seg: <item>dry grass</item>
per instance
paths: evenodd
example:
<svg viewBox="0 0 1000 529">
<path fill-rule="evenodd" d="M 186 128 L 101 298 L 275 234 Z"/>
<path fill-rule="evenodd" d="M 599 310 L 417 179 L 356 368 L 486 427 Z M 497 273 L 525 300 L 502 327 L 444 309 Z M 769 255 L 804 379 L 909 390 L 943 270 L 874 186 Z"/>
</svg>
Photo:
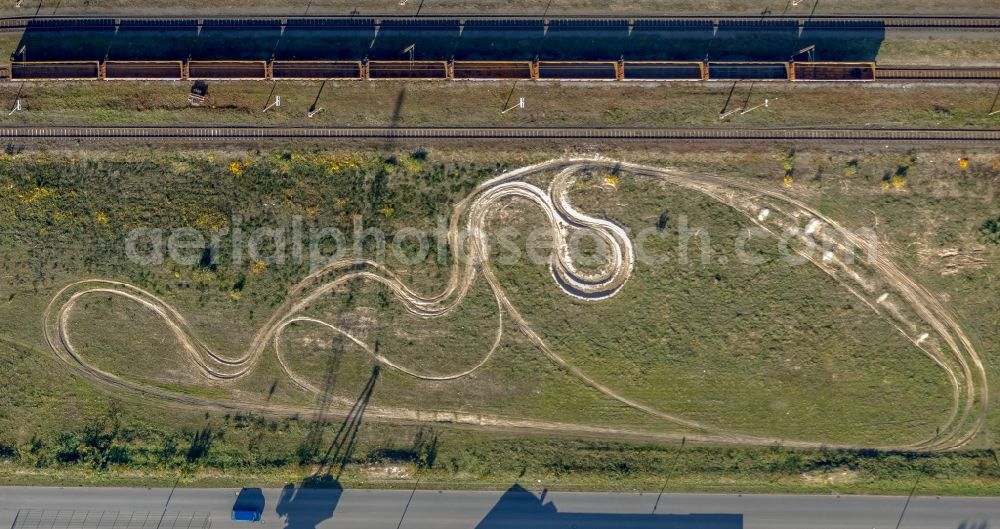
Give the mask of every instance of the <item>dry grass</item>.
<svg viewBox="0 0 1000 529">
<path fill-rule="evenodd" d="M 543 270 L 506 268 L 507 283 L 520 286 L 513 294 L 550 337 L 563 340 L 562 351 L 640 398 L 668 402 L 702 418 L 781 432 L 791 429 L 831 438 L 853 435 L 892 439 L 926 428 L 937 407 L 924 393 L 923 383 L 934 389 L 937 372 L 916 361 L 872 320 L 859 316 L 843 317 L 842 300 L 824 278 L 785 269 L 751 278 L 735 267 L 712 266 L 702 270 L 639 270 L 650 281 L 631 285 L 648 290 L 630 296 L 644 311 L 634 314 L 613 303 L 602 317 L 559 304 L 561 293 L 548 296 L 551 280 Z M 353 152 L 296 153 L 298 163 L 280 154 L 226 151 L 175 153 L 137 149 L 129 153 L 52 152 L 4 157 L 9 164 L 35 156 L 31 172 L 11 169 L 0 174 L 3 266 L 0 278 L 0 334 L 27 346 L 0 346 L 0 380 L 5 387 L 0 442 L 17 445 L 27 457 L 32 434 L 53 442 L 61 433 L 80 428 L 118 401 L 62 369 L 43 347 L 37 325 L 52 289 L 76 277 L 139 273 L 112 269 L 116 238 L 92 222 L 94 210 L 106 211 L 115 223 L 180 222 L 204 209 L 243 205 L 252 213 L 270 192 L 282 196 L 278 216 L 315 203 L 333 209 L 338 195 L 352 189 L 350 180 L 310 174 L 308 160 L 332 155 L 342 160 Z M 891 152 L 802 150 L 794 155 L 795 184 L 785 191 L 853 227 L 874 225 L 905 270 L 948 302 L 990 366 L 994 402 L 999 397 L 996 371 L 1000 357 L 998 246 L 984 250 L 988 266 L 945 276 L 920 262 L 921 251 L 976 245 L 976 230 L 984 218 L 996 215 L 1000 165 L 996 153 L 955 150 Z M 838 468 L 840 457 L 824 452 L 707 448 L 681 456 L 692 459 L 677 471 L 674 487 L 692 490 L 724 485 L 726 490 L 869 491 L 909 492 L 915 472 L 925 476 L 920 490 L 995 494 L 997 483 L 987 456 L 863 455 L 857 482 L 832 484 L 801 478 L 803 471 Z M 650 487 L 676 457 L 660 448 L 496 438 L 494 434 L 445 428 L 435 478 L 456 484 L 509 482 L 520 471 L 563 487 Z M 515 335 L 480 378 L 457 384 L 422 385 L 385 371 L 373 404 L 413 403 L 497 413 L 505 409 L 543 418 L 574 418 L 647 428 L 650 424 L 584 389 Z M 193 482 L 223 484 L 218 468 L 233 469 L 232 479 L 293 480 L 304 470 L 291 463 L 308 421 L 281 421 L 274 430 L 237 427 L 218 416 L 167 408 L 144 399 L 126 400 L 126 424 L 175 433 L 207 424 L 227 429 Z M 162 287 L 203 337 L 232 351 L 266 316 L 290 278 L 269 270 L 248 283 L 239 303 L 228 297 L 233 278 L 246 270 L 224 270 L 203 286 L 193 280 L 191 271 L 166 267 L 140 279 Z M 561 153 L 533 148 L 486 151 L 465 146 L 430 151 L 428 163 L 398 170 L 390 180 L 399 223 L 424 217 L 407 193 L 439 195 L 442 207 L 466 193 L 463 182 L 493 173 L 497 163 L 516 165 Z M 690 212 L 697 224 L 732 228 L 736 220 L 725 208 L 624 180 L 618 196 L 583 189 L 573 196 L 582 208 L 638 227 L 655 221 L 661 207 Z M 605 155 L 746 179 L 780 188 L 786 152 L 770 148 L 717 151 L 630 150 L 622 147 L 601 149 Z M 108 367 L 123 353 L 161 354 L 171 339 L 155 329 L 136 338 L 120 330 L 126 323 L 155 327 L 156 321 L 96 300 L 91 315 L 114 317 L 114 325 L 102 326 L 82 313 L 76 331 Z M 4 462 L 0 475 L 10 482 L 135 482 L 162 478 L 158 462 L 131 473 L 94 473 L 56 465 L 24 472 Z M 366 423 L 360 452 L 407 445 L 413 429 Z M 435 335 L 410 330 L 420 323 L 400 318 L 397 328 L 374 329 L 398 340 L 458 349 L 453 330 Z M 356 357 L 346 358 L 337 391 L 356 397 L 368 364 Z M 752 308 L 770 332 L 743 341 L 735 310 Z M 18 197 L 39 184 L 37 178 L 59 191 L 52 204 L 23 208 Z M 259 399 L 276 366 L 264 363 L 261 376 L 235 388 L 238 395 Z M 465 171 L 432 185 L 426 177 L 435 163 L 466 164 Z M 883 190 L 879 183 L 903 164 L 912 164 L 903 189 Z M 228 177 L 227 164 L 235 159 L 257 162 L 260 169 L 240 178 Z M 665 368 L 644 344 L 651 334 L 662 337 L 670 360 Z M 140 435 L 132 452 L 137 464 L 163 448 Z M 995 412 L 977 447 L 993 445 L 1000 418 Z M 589 327 L 581 337 L 567 336 L 561 320 L 570 318 Z M 323 349 L 300 348 L 306 366 L 321 362 Z M 128 372 L 158 367 L 154 357 L 134 358 Z M 779 309 L 753 304 L 743 286 L 778 304 Z M 160 379 L 156 383 L 208 394 L 183 380 Z M 769 341 L 789 338 L 802 347 L 768 350 Z M 378 306 L 378 293 L 358 293 L 357 304 Z M 865 404 L 865 414 L 853 414 L 841 395 Z M 607 372 L 606 366 L 623 357 L 629 363 L 622 372 Z M 630 386 L 632 379 L 665 386 L 662 391 Z M 289 402 L 301 398 L 279 387 L 275 397 Z M 323 222 L 335 222 L 342 211 L 323 209 Z M 866 391 L 885 392 L 884 400 L 869 403 Z M 832 431 L 835 421 L 853 420 L 843 432 Z M 607 471 L 622 460 L 629 465 L 629 472 Z M 406 359 L 421 362 L 426 351 L 414 351 Z M 460 349 L 455 356 L 468 361 L 473 351 Z M 72 166 L 74 177 L 52 178 Z M 827 423 L 810 423 L 825 409 Z M 959 157 L 969 157 L 969 168 L 959 169 Z M 874 343 L 884 356 L 864 350 Z M 473 160 L 484 173 L 467 169 Z M 781 387 L 760 383 L 776 378 Z M 725 322 L 720 330 L 704 322 Z M 521 218 L 530 225 L 530 207 Z M 97 339 L 115 333 L 112 343 Z M 85 206 L 87 214 L 67 214 Z"/>
<path fill-rule="evenodd" d="M 880 64 L 893 65 L 980 66 L 997 66 L 1000 62 L 1000 41 L 993 32 L 946 32 L 934 34 L 920 32 L 898 31 L 887 35 L 880 48 L 877 59 Z"/>
<path fill-rule="evenodd" d="M 710 126 L 732 127 L 747 126 L 828 126 L 990 128 L 996 120 L 986 115 L 997 90 L 989 85 L 819 85 L 770 83 L 739 84 L 734 91 L 728 109 L 772 101 L 771 107 L 720 122 L 719 117 L 733 85 L 720 83 L 704 84 L 543 83 L 427 82 L 328 82 L 322 90 L 320 82 L 291 82 L 237 81 L 209 83 L 210 107 L 193 108 L 187 103 L 188 82 L 92 82 L 32 83 L 0 85 L 0 101 L 11 101 L 19 89 L 24 110 L 0 121 L 15 124 L 262 124 L 270 125 L 405 126 L 624 126 L 659 127 Z M 526 110 L 499 114 L 509 97 L 526 97 Z M 282 96 L 282 107 L 262 112 L 272 92 Z M 305 113 L 317 97 L 325 111 L 308 120 Z"/>
</svg>

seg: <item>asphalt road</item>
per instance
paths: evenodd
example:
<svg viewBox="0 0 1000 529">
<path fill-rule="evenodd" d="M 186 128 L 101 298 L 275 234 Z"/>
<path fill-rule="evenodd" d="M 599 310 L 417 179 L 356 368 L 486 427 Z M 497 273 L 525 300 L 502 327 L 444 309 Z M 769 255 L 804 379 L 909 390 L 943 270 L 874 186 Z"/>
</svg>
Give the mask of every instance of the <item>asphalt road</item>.
<svg viewBox="0 0 1000 529">
<path fill-rule="evenodd" d="M 264 489 L 264 523 L 232 522 L 229 517 L 238 492 L 234 489 L 178 489 L 171 495 L 168 489 L 0 487 L 0 529 L 13 528 L 20 509 L 23 529 L 69 529 L 68 524 L 46 524 L 42 527 L 24 525 L 26 509 L 77 511 L 151 512 L 156 520 L 164 512 L 209 512 L 212 529 L 266 529 L 405 528 L 409 529 L 490 528 L 594 528 L 643 527 L 667 529 L 873 529 L 964 529 L 1000 528 L 1000 498 L 913 497 L 908 503 L 906 497 L 676 494 L 602 493 L 549 493 L 541 500 L 538 493 L 513 488 L 505 492 L 453 491 L 418 491 L 412 495 L 408 490 L 298 490 Z M 92 515 L 85 529 L 112 529 L 111 523 L 96 524 Z M 172 529 L 169 523 L 159 522 L 161 529 Z M 120 522 L 115 528 L 126 529 Z"/>
</svg>

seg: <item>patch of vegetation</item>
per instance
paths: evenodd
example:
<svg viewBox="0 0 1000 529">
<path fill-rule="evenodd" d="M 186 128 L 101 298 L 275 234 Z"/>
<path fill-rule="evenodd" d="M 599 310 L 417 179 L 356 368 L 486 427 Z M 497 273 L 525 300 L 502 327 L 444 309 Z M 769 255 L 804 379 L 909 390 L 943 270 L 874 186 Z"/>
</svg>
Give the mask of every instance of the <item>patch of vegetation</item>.
<svg viewBox="0 0 1000 529">
<path fill-rule="evenodd" d="M 251 482 L 262 486 L 318 480 L 315 460 L 300 463 L 298 454 L 310 438 L 318 438 L 323 451 L 344 455 L 338 487 L 411 487 L 416 478 L 429 487 L 504 488 L 515 482 L 536 483 L 558 490 L 661 490 L 665 476 L 671 476 L 667 491 L 865 493 L 905 494 L 918 482 L 918 494 L 966 494 L 993 495 L 1000 492 L 1000 465 L 993 450 L 968 450 L 938 454 L 868 450 L 711 447 L 533 437 L 515 438 L 436 427 L 391 426 L 365 422 L 348 437 L 339 435 L 346 421 L 332 418 L 316 425 L 308 421 L 243 415 L 203 416 L 201 430 L 175 431 L 117 411 L 116 406 L 82 419 L 102 424 L 102 429 L 83 426 L 52 437 L 35 437 L 16 449 L 16 454 L 0 463 L 0 475 L 7 484 L 154 484 L 172 481 L 181 470 L 181 486 L 234 486 Z M 372 471 L 388 467 L 405 468 L 408 478 L 373 478 Z"/>
<path fill-rule="evenodd" d="M 745 264 L 735 249 L 750 220 L 732 209 L 694 191 L 624 173 L 615 192 L 601 186 L 596 177 L 582 179 L 569 195 L 575 207 L 614 220 L 634 234 L 655 228 L 655 233 L 642 238 L 634 275 L 616 296 L 598 303 L 569 299 L 551 280 L 547 265 L 505 264 L 496 257 L 495 273 L 516 307 L 555 352 L 599 382 L 649 406 L 730 430 L 800 439 L 806 437 L 832 443 L 906 443 L 902 440 L 932 436 L 948 401 L 949 389 L 942 372 L 889 324 L 815 267 L 790 264 L 780 258 L 777 239 L 748 241 L 741 251 L 761 258 L 762 264 Z M 534 206 L 509 207 L 509 218 L 492 224 L 526 233 L 545 222 Z M 662 228 L 657 212 L 666 210 L 673 220 Z M 906 425 L 901 430 L 887 425 Z"/>
<path fill-rule="evenodd" d="M 9 124 L 44 125 L 231 124 L 326 126 L 454 126 L 517 127 L 522 126 L 717 127 L 719 106 L 727 99 L 728 87 L 706 84 L 680 84 L 653 88 L 625 83 L 614 86 L 575 83 L 519 85 L 518 90 L 531 104 L 522 111 L 501 114 L 496 110 L 506 99 L 491 83 L 419 83 L 409 84 L 344 81 L 313 82 L 299 81 L 279 84 L 283 106 L 261 113 L 261 102 L 271 97 L 272 84 L 249 81 L 212 82 L 208 104 L 193 108 L 188 101 L 190 84 L 122 81 L 113 83 L 83 82 L 32 83 L 20 92 L 23 109 L 6 118 Z M 794 100 L 796 104 L 730 117 L 734 125 L 750 127 L 830 127 L 832 115 L 845 122 L 867 123 L 869 127 L 990 128 L 995 122 L 981 110 L 989 105 L 994 92 L 983 86 L 950 86 L 916 85 L 908 89 L 905 97 L 898 97 L 898 87 L 829 85 L 815 86 L 806 91 L 789 83 L 771 83 L 755 89 L 754 100 Z M 0 100 L 12 102 L 19 93 L 18 83 L 0 84 Z M 313 104 L 328 109 L 308 119 L 306 112 Z M 406 99 L 397 107 L 401 90 L 405 91 Z M 400 153 L 400 161 L 411 157 Z M 568 108 L 566 101 L 578 102 Z"/>
<path fill-rule="evenodd" d="M 1000 216 L 988 219 L 982 225 L 979 230 L 983 239 L 986 243 L 1000 245 Z"/>
<path fill-rule="evenodd" d="M 185 413 L 133 395 L 112 396 L 58 364 L 39 335 L 39 316 L 56 288 L 81 277 L 108 277 L 140 284 L 172 301 L 210 345 L 234 354 L 309 267 L 234 261 L 231 245 L 194 247 L 192 264 L 135 265 L 121 255 L 126 237 L 136 227 L 192 225 L 210 231 L 242 225 L 243 229 L 290 224 L 297 215 L 305 226 L 338 226 L 350 235 L 357 215 L 390 234 L 408 225 L 430 228 L 479 182 L 511 166 L 519 156 L 536 161 L 539 152 L 452 153 L 401 147 L 398 151 L 144 151 L 134 155 L 10 150 L 0 157 L 0 252 L 4 265 L 0 296 L 0 414 L 0 475 L 6 483 L 165 483 L 183 468 L 185 485 L 234 485 L 249 479 L 274 485 L 311 476 L 318 460 L 302 457 L 302 446 L 317 439 L 325 451 L 341 425 L 339 417 L 274 417 Z M 713 262 L 640 269 L 626 297 L 596 304 L 565 303 L 544 267 L 518 266 L 498 270 L 507 289 L 557 351 L 630 394 L 676 412 L 743 429 L 811 436 L 854 435 L 872 443 L 928 434 L 942 408 L 933 365 L 928 369 L 839 296 L 823 276 L 771 267 L 759 273 Z M 363 421 L 342 482 L 350 486 L 410 486 L 369 476 L 365 468 L 400 464 L 439 486 L 497 486 L 538 479 L 555 488 L 659 490 L 668 472 L 673 490 L 908 493 L 919 475 L 922 494 L 1000 494 L 990 437 L 999 423 L 992 413 L 987 431 L 969 450 L 945 454 L 848 450 L 683 446 L 623 439 L 616 442 L 473 432 L 436 424 L 433 432 Z M 930 160 L 958 157 L 939 153 L 831 154 L 802 149 L 794 154 L 794 172 L 811 175 L 819 167 L 857 167 L 783 190 L 852 226 L 876 226 L 904 268 L 915 280 L 947 295 L 989 366 L 1000 357 L 996 302 L 998 285 L 988 269 L 944 276 L 919 248 L 957 247 L 976 238 L 994 206 L 987 200 L 1000 181 L 988 156 L 970 152 L 977 179 L 964 178 L 957 168 L 931 170 Z M 475 381 L 426 385 L 385 369 L 372 398 L 373 404 L 582 422 L 659 433 L 672 427 L 609 401 L 560 370 L 513 331 Z M 171 337 L 155 319 L 118 300 L 87 298 L 73 329 L 96 358 L 111 362 L 126 355 L 137 376 L 157 371 L 159 387 L 215 398 L 234 390 L 250 401 L 308 405 L 314 400 L 278 378 L 273 358 L 233 388 L 202 387 L 173 372 Z M 675 252 L 680 223 L 729 234 L 743 223 L 719 204 L 636 184 L 630 174 L 619 175 L 617 192 L 598 185 L 573 189 L 572 202 L 582 210 L 636 228 L 651 227 L 668 252 Z M 426 333 L 378 289 L 348 284 L 344 295 L 313 307 L 319 313 L 381 314 L 386 318 L 365 329 L 389 353 L 409 343 L 444 343 L 440 351 L 467 361 L 478 353 L 459 332 L 488 328 L 487 294 L 472 294 L 472 313 L 450 333 Z M 747 178 L 781 189 L 788 152 L 626 152 L 624 158 Z M 299 329 L 292 362 L 320 382 L 331 365 L 335 397 L 355 398 L 371 364 L 363 354 L 345 349 L 338 365 L 329 362 L 329 337 Z M 402 276 L 423 291 L 435 291 L 447 275 L 433 251 L 426 266 L 400 269 Z M 879 175 L 905 169 L 907 193 L 878 193 Z M 443 362 L 435 347 L 401 352 L 420 366 Z M 510 207 L 506 226 L 537 222 L 531 208 Z M 585 330 L 567 334 L 560 317 Z M 849 481 L 828 481 L 825 475 L 844 472 Z M 716 248 L 730 244 L 726 235 L 712 238 Z M 698 259 L 699 241 L 694 240 L 690 257 Z M 865 344 L 841 338 L 863 335 Z M 143 328 L 142 337 L 121 329 Z M 760 337 L 744 331 L 768 328 Z M 871 402 L 872 386 L 883 396 Z M 911 413 L 898 421 L 879 419 Z"/>
</svg>

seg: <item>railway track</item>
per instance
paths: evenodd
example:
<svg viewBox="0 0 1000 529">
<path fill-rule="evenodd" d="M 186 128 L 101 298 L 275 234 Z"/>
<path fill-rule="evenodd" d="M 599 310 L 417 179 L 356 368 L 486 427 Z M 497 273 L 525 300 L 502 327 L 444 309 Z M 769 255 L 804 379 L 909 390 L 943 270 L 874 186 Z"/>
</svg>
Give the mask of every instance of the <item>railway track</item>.
<svg viewBox="0 0 1000 529">
<path fill-rule="evenodd" d="M 898 80 L 915 81 L 993 81 L 1000 80 L 1000 67 L 939 67 L 917 66 L 884 66 L 878 65 L 876 69 L 876 81 L 894 81 Z"/>
<path fill-rule="evenodd" d="M 582 21 L 625 20 L 675 20 L 693 23 L 706 22 L 717 24 L 722 21 L 750 24 L 779 24 L 783 23 L 818 24 L 834 28 L 839 26 L 854 28 L 871 27 L 899 29 L 949 29 L 1000 30 L 1000 16 L 919 16 L 897 15 L 876 16 L 862 15 L 766 16 L 739 15 L 723 16 L 674 15 L 668 16 L 626 15 L 607 17 L 591 15 L 561 15 L 549 17 L 531 14 L 490 15 L 476 14 L 447 14 L 427 15 L 416 17 L 411 15 L 366 13 L 362 15 L 281 15 L 246 17 L 220 16 L 162 16 L 158 17 L 140 16 L 108 16 L 94 15 L 72 16 L 18 16 L 0 17 L 0 30 L 13 30 L 26 28 L 30 20 L 65 21 L 68 26 L 86 27 L 87 21 L 116 20 L 141 20 L 146 21 L 183 20 L 259 20 L 318 19 L 345 19 L 372 18 L 378 20 L 394 20 L 417 19 L 428 21 L 436 20 L 502 20 L 506 19 L 529 20 L 569 19 Z"/>
<path fill-rule="evenodd" d="M 209 141 L 275 139 L 422 139 L 607 140 L 709 141 L 825 141 L 920 142 L 1000 142 L 1000 129 L 949 130 L 943 129 L 855 129 L 847 128 L 825 129 L 777 128 L 622 128 L 550 127 L 519 128 L 515 127 L 288 127 L 242 126 L 6 126 L 0 128 L 0 140 L 34 139 L 193 139 Z"/>
</svg>

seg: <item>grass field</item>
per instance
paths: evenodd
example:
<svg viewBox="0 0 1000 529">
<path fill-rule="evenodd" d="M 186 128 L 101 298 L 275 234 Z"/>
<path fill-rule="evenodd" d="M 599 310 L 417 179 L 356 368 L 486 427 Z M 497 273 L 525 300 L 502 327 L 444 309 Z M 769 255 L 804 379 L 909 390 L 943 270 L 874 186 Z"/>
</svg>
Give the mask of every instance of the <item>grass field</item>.
<svg viewBox="0 0 1000 529">
<path fill-rule="evenodd" d="M 575 301 L 558 288 L 546 266 L 522 261 L 494 265 L 498 281 L 535 332 L 582 374 L 636 402 L 731 433 L 777 438 L 773 446 L 722 445 L 698 440 L 705 432 L 651 416 L 597 390 L 554 362 L 511 324 L 482 280 L 475 282 L 459 311 L 432 321 L 407 313 L 385 288 L 351 281 L 304 309 L 303 314 L 334 323 L 390 359 L 425 374 L 453 373 L 475 365 L 492 346 L 499 319 L 505 324 L 494 355 L 481 369 L 453 381 L 423 381 L 377 364 L 359 346 L 315 325 L 297 322 L 279 340 L 290 370 L 321 390 L 317 396 L 290 382 L 270 347 L 249 375 L 231 383 L 210 380 L 196 370 L 160 317 L 114 295 L 85 295 L 67 321 L 74 343 L 92 365 L 154 389 L 206 400 L 241 403 L 241 412 L 176 405 L 146 396 L 110 391 L 59 363 L 42 338 L 42 313 L 59 287 L 81 279 L 106 278 L 134 283 L 161 297 L 187 318 L 193 334 L 214 350 L 237 357 L 309 267 L 241 259 L 224 242 L 214 265 L 199 246 L 193 264 L 138 265 L 123 254 L 132 228 L 190 226 L 204 233 L 263 227 L 336 227 L 352 237 L 356 218 L 391 235 L 409 227 L 432 231 L 478 183 L 511 168 L 569 153 L 586 152 L 728 178 L 786 194 L 855 229 L 871 228 L 899 268 L 948 306 L 985 361 L 993 403 L 1000 395 L 1000 233 L 1000 156 L 989 150 L 845 148 L 786 150 L 778 147 L 715 149 L 585 145 L 393 145 L 199 150 L 135 148 L 26 150 L 11 143 L 0 157 L 0 418 L 0 478 L 4 483 L 170 485 L 181 472 L 183 485 L 282 484 L 343 467 L 340 482 L 349 486 L 497 487 L 520 481 L 564 489 L 660 490 L 669 474 L 670 490 L 906 494 L 918 483 L 917 494 L 1000 495 L 1000 464 L 995 453 L 1000 417 L 994 410 L 972 444 L 949 454 L 866 448 L 913 443 L 933 435 L 951 407 L 950 387 L 940 369 L 890 325 L 818 268 L 778 262 L 748 268 L 733 259 L 679 264 L 680 222 L 709 231 L 713 256 L 726 256 L 749 221 L 735 210 L 697 193 L 629 174 L 592 174 L 569 189 L 575 207 L 633 230 L 658 227 L 653 247 L 670 258 L 665 264 L 640 263 L 620 294 L 602 302 Z M 0 105 L 21 93 L 24 110 L 0 121 L 21 124 L 207 124 L 579 126 L 809 126 L 993 128 L 996 86 L 720 84 L 399 83 L 391 82 L 210 82 L 210 107 L 190 108 L 187 82 L 0 83 Z M 649 1 L 556 0 L 550 3 L 480 1 L 473 8 L 481 13 L 669 13 L 808 14 L 812 3 Z M 892 32 L 881 47 L 880 63 L 996 65 L 1000 49 L 991 34 Z M 195 14 L 239 9 L 239 15 L 306 12 L 306 2 L 123 3 L 41 0 L 37 13 Z M 401 264 L 390 259 L 390 267 L 418 292 L 437 292 L 451 272 L 441 261 Z M 503 227 L 525 233 L 544 224 L 537 207 L 516 199 L 489 215 L 491 235 Z M 376 0 L 361 12 L 468 13 L 470 4 L 448 0 L 400 3 Z M 913 1 L 819 3 L 815 13 L 912 12 Z M 920 13 L 1000 13 L 993 1 L 920 2 Z M 771 99 L 771 108 L 719 122 L 732 88 L 728 109 Z M 308 13 L 348 13 L 354 4 L 324 0 L 308 3 Z M 509 98 L 526 97 L 526 110 L 499 115 Z M 388 419 L 398 410 L 419 410 L 422 421 Z M 788 448 L 793 440 L 855 448 Z M 0 49 L 14 49 L 18 35 L 0 32 Z M 343 420 L 341 411 L 356 403 L 366 411 Z M 750 250 L 774 258 L 775 247 L 762 244 Z M 304 114 L 313 103 L 326 110 L 310 120 Z M 283 107 L 260 112 L 276 93 Z M 293 411 L 262 415 L 265 405 Z M 430 257 L 449 256 L 448 249 L 431 249 Z M 600 244 L 582 250 L 601 257 Z"/>
<path fill-rule="evenodd" d="M 759 267 L 740 264 L 732 252 L 746 219 L 709 199 L 625 174 L 615 193 L 582 183 L 573 203 L 584 211 L 597 211 L 638 233 L 667 211 L 667 228 L 683 223 L 706 231 L 711 237 L 709 262 L 702 261 L 700 240 L 686 248 L 682 234 L 665 228 L 661 236 L 651 238 L 646 248 L 666 260 L 664 264 L 638 263 L 634 279 L 613 299 L 597 304 L 563 299 L 543 266 L 527 272 L 520 266 L 498 268 L 502 283 L 512 285 L 514 303 L 554 347 L 596 378 L 644 402 L 743 432 L 772 433 L 784 438 L 817 437 L 833 444 L 867 431 L 863 444 L 880 444 L 918 432 L 933 433 L 935 411 L 947 408 L 949 389 L 929 358 L 925 361 L 896 331 L 852 301 L 849 294 L 815 268 L 789 265 L 781 260 L 776 246 L 762 242 L 746 250 L 766 257 L 768 263 Z M 922 411 L 908 402 L 910 391 L 923 392 Z M 531 209 L 511 215 L 524 221 L 532 218 Z M 681 248 L 689 253 L 690 264 L 681 265 Z M 870 390 L 880 397 L 876 400 L 861 396 Z M 497 225 L 518 225 L 509 219 Z"/>
<path fill-rule="evenodd" d="M 1000 43 L 993 32 L 957 32 L 930 34 L 919 32 L 896 31 L 888 33 L 879 50 L 877 61 L 885 65 L 931 65 L 942 66 L 949 65 L 994 66 L 1000 63 Z"/>
<path fill-rule="evenodd" d="M 831 85 L 741 84 L 734 88 L 731 84 L 608 85 L 604 84 L 433 82 L 399 84 L 392 82 L 283 82 L 254 82 L 209 82 L 210 107 L 191 108 L 187 100 L 189 82 L 120 82 L 0 84 L 0 101 L 12 101 L 20 90 L 23 110 L 3 119 L 4 123 L 33 124 L 217 124 L 222 123 L 381 126 L 404 125 L 561 126 L 831 126 L 988 128 L 996 124 L 995 116 L 987 116 L 997 90 L 990 85 L 941 86 Z M 720 110 L 762 104 L 765 98 L 771 99 L 771 107 L 719 122 Z M 500 114 L 500 109 L 511 98 L 526 97 L 526 110 Z M 262 112 L 275 93 L 282 97 L 282 107 Z M 305 114 L 314 103 L 326 110 L 309 120 Z"/>
<path fill-rule="evenodd" d="M 0 276 L 0 380 L 7 389 L 0 410 L 0 473 L 8 483 L 151 483 L 187 468 L 186 485 L 299 480 L 318 466 L 316 446 L 331 444 L 341 420 L 310 413 L 288 418 L 178 408 L 134 395 L 111 395 L 58 364 L 41 339 L 40 314 L 57 288 L 75 279 L 105 277 L 136 283 L 165 298 L 188 318 L 196 335 L 227 354 L 237 354 L 307 267 L 240 262 L 222 245 L 218 264 L 138 266 L 123 256 L 124 237 L 133 228 L 147 226 L 231 227 L 235 213 L 244 227 L 287 226 L 297 214 L 309 225 L 352 228 L 352 214 L 391 234 L 406 226 L 429 229 L 480 181 L 506 169 L 559 154 L 538 149 L 357 151 L 344 148 L 331 151 L 66 151 L 6 153 L 0 161 L 0 253 L 5 264 Z M 732 431 L 850 445 L 901 444 L 930 435 L 948 408 L 948 388 L 934 364 L 817 269 L 773 263 L 761 268 L 714 261 L 681 266 L 673 259 L 663 266 L 640 266 L 619 296 L 597 303 L 573 301 L 557 290 L 545 268 L 527 263 L 498 264 L 495 271 L 516 306 L 555 350 L 590 376 L 641 402 Z M 454 486 L 504 486 L 515 480 L 541 479 L 559 488 L 659 488 L 666 468 L 680 468 L 670 484 L 680 490 L 907 492 L 919 474 L 924 493 L 996 494 L 1000 475 L 991 452 L 1000 423 L 996 412 L 970 448 L 954 454 L 697 446 L 683 449 L 662 440 L 648 445 L 641 435 L 695 433 L 626 407 L 588 387 L 548 360 L 518 332 L 508 329 L 494 358 L 476 375 L 450 382 L 424 383 L 389 369 L 380 370 L 368 412 L 398 407 L 627 429 L 638 434 L 629 441 L 610 442 L 598 434 L 479 429 L 445 424 L 410 426 L 364 419 L 342 480 L 347 485 L 408 485 L 416 474 Z M 992 153 L 931 150 L 918 152 L 737 150 L 733 152 L 640 150 L 604 150 L 609 156 L 721 175 L 783 191 L 854 228 L 874 226 L 884 247 L 905 271 L 945 300 L 983 355 L 994 389 L 999 360 L 998 249 L 980 230 L 997 212 L 1000 160 Z M 269 354 L 249 377 L 232 384 L 209 382 L 195 372 L 157 318 L 124 301 L 90 295 L 69 320 L 73 338 L 91 362 L 135 381 L 209 399 L 234 399 L 247 403 L 311 406 L 315 397 L 288 383 Z M 308 315 L 337 320 L 393 360 L 431 373 L 475 364 L 492 339 L 497 308 L 481 284 L 473 288 L 461 311 L 433 324 L 406 314 L 379 288 L 348 283 L 338 295 L 310 306 Z M 601 175 L 575 183 L 570 196 L 575 207 L 634 229 L 656 225 L 665 213 L 663 249 L 673 256 L 679 219 L 711 232 L 713 248 L 723 254 L 747 220 L 704 196 L 621 174 L 616 192 L 601 183 Z M 374 366 L 366 355 L 313 326 L 295 325 L 282 340 L 292 366 L 336 401 L 357 401 Z M 435 291 L 449 272 L 432 262 L 395 269 L 419 291 Z M 535 208 L 516 201 L 493 215 L 491 225 L 529 230 L 541 220 Z M 378 468 L 399 463 L 410 473 L 397 481 L 380 476 Z M 426 439 L 439 435 L 432 455 Z"/>
</svg>

